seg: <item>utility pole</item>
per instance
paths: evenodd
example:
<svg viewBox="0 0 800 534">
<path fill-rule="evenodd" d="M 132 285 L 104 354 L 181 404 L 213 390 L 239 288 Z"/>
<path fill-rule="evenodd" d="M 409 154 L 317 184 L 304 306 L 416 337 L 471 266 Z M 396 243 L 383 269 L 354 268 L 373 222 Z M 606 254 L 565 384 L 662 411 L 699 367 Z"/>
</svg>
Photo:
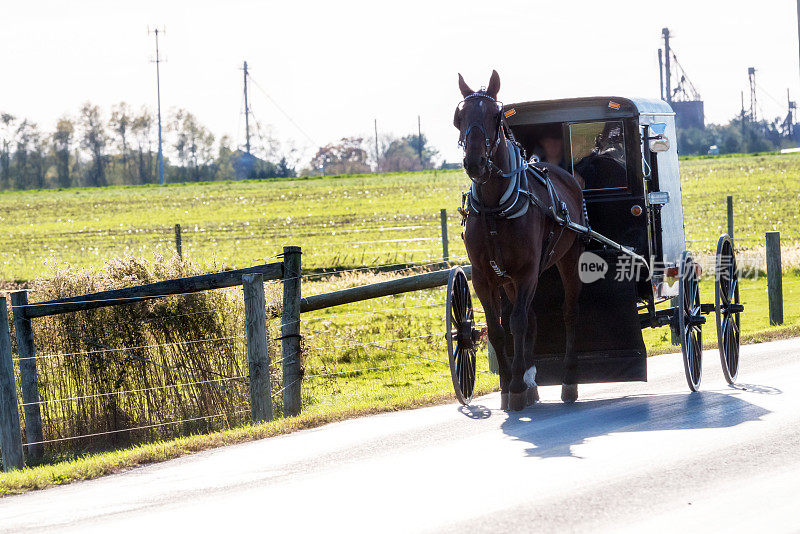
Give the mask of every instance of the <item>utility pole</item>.
<svg viewBox="0 0 800 534">
<path fill-rule="evenodd" d="M 800 0 L 797 0 L 797 4 L 798 24 L 798 37 L 799 41 L 798 42 L 800 46 Z"/>
<path fill-rule="evenodd" d="M 744 94 L 741 90 L 741 123 L 742 145 L 742 152 L 747 152 L 746 148 L 747 146 L 746 127 L 745 123 L 746 119 L 746 114 L 744 104 Z"/>
<path fill-rule="evenodd" d="M 418 153 L 421 169 L 423 168 L 422 149 L 422 144 L 421 123 L 421 119 L 419 114 L 418 117 Z"/>
<path fill-rule="evenodd" d="M 670 32 L 668 28 L 663 28 L 662 33 L 665 44 L 664 50 L 665 62 L 665 71 L 664 75 L 665 81 L 665 85 L 666 101 L 671 104 L 672 100 L 671 85 L 671 66 L 670 59 L 671 53 L 669 40 L 670 38 Z"/>
<path fill-rule="evenodd" d="M 244 87 L 244 96 L 245 112 L 246 134 L 246 152 L 249 156 L 251 152 L 250 138 L 249 121 L 249 116 L 248 93 L 247 89 L 248 69 L 247 63 L 245 60 L 243 63 Z"/>
<path fill-rule="evenodd" d="M 378 140 L 377 119 L 374 119 L 375 150 L 376 152 L 376 172 L 379 172 L 379 155 Z"/>
<path fill-rule="evenodd" d="M 153 32 L 155 36 L 156 59 L 155 60 L 157 72 L 157 81 L 158 131 L 158 152 L 159 174 L 159 184 L 164 186 L 164 169 L 162 143 L 162 123 L 161 114 L 160 91 L 160 58 L 159 53 L 158 38 L 160 30 L 156 27 Z"/>
<path fill-rule="evenodd" d="M 664 86 L 663 65 L 663 61 L 662 50 L 660 47 L 658 50 L 659 76 L 660 78 L 660 96 L 661 100 L 664 100 Z M 797 1 L 800 2 L 800 0 Z"/>
<path fill-rule="evenodd" d="M 756 69 L 753 67 L 748 67 L 748 75 L 750 87 L 750 118 L 753 123 L 757 122 L 757 108 L 756 85 L 755 77 Z"/>
</svg>

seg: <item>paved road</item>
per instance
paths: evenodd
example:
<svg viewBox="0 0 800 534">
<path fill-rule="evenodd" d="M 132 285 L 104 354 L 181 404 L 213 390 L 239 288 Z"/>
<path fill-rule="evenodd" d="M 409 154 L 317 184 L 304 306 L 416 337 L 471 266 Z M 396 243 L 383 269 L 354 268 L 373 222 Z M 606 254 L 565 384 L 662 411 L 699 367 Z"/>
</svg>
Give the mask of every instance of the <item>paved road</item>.
<svg viewBox="0 0 800 534">
<path fill-rule="evenodd" d="M 162 532 L 169 528 L 221 532 L 252 525 L 264 531 L 303 532 L 515 531 L 558 532 L 754 532 L 799 532 L 800 524 L 800 338 L 744 347 L 738 390 L 725 386 L 716 351 L 705 351 L 703 393 L 688 394 L 680 355 L 666 355 L 649 359 L 649 383 L 582 386 L 580 401 L 574 405 L 560 404 L 558 388 L 542 388 L 542 403 L 512 415 L 500 411 L 498 394 L 480 398 L 467 410 L 454 404 L 352 420 L 285 436 L 215 450 L 87 482 L 0 500 L 0 530 L 107 532 L 116 531 Z"/>
</svg>

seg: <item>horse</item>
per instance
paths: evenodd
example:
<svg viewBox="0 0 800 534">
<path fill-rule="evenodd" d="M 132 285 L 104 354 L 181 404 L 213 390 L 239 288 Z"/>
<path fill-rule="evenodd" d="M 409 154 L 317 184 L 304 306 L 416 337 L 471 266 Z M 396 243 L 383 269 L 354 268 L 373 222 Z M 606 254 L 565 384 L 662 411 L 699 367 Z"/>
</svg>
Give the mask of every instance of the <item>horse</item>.
<svg viewBox="0 0 800 534">
<path fill-rule="evenodd" d="M 473 286 L 485 312 L 489 341 L 496 352 L 500 376 L 501 409 L 518 411 L 538 400 L 533 353 L 537 333 L 536 318 L 532 304 L 541 273 L 553 266 L 557 268 L 564 287 L 563 315 L 566 341 L 561 397 L 567 403 L 577 401 L 577 356 L 575 350 L 580 289 L 579 260 L 585 245 L 579 235 L 559 224 L 553 214 L 559 214 L 561 219 L 586 224 L 582 190 L 576 177 L 557 166 L 542 162 L 527 164 L 504 121 L 502 105 L 497 99 L 500 83 L 499 74 L 493 70 L 488 88 L 473 92 L 459 73 L 459 86 L 463 99 L 456 108 L 453 125 L 459 130 L 459 142 L 464 152 L 463 166 L 472 183 L 466 199 L 464 241 L 472 269 Z"/>
</svg>

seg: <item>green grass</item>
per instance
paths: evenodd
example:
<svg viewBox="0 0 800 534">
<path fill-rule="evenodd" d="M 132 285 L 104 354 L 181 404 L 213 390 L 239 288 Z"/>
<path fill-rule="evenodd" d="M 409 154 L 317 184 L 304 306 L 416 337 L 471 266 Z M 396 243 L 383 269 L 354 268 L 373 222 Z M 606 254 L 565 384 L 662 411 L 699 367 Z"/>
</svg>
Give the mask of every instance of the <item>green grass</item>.
<svg viewBox="0 0 800 534">
<path fill-rule="evenodd" d="M 235 268 L 269 260 L 290 244 L 304 247 L 304 267 L 352 266 L 419 261 L 441 257 L 439 209 L 448 208 L 451 255 L 464 254 L 456 210 L 468 181 L 460 170 L 383 175 L 367 175 L 306 179 L 115 187 L 87 189 L 0 192 L 0 280 L 29 280 L 48 272 L 47 260 L 65 261 L 74 266 L 102 266 L 105 258 L 127 254 L 151 257 L 153 252 L 174 250 L 173 226 L 182 224 L 184 253 L 199 264 L 213 258 Z M 720 234 L 726 232 L 726 195 L 734 195 L 735 231 L 739 248 L 756 248 L 762 244 L 765 231 L 781 230 L 783 243 L 796 246 L 800 241 L 800 154 L 768 155 L 686 160 L 681 162 L 683 198 L 687 238 L 694 250 L 712 250 Z"/>
</svg>

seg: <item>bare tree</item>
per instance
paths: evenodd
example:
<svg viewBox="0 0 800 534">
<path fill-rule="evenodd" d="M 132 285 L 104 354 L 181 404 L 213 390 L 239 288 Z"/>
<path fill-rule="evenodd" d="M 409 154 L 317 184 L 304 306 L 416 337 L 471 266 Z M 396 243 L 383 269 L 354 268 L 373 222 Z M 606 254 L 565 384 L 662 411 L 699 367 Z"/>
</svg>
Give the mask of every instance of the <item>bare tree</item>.
<svg viewBox="0 0 800 534">
<path fill-rule="evenodd" d="M 112 107 L 112 113 L 108 124 L 115 135 L 115 145 L 120 154 L 120 158 L 122 166 L 122 174 L 121 178 L 123 183 L 131 183 L 129 168 L 129 137 L 132 125 L 132 121 L 131 110 L 125 102 L 121 102 Z"/>
<path fill-rule="evenodd" d="M 107 138 L 99 108 L 88 102 L 81 107 L 81 122 L 82 132 L 81 145 L 84 149 L 88 150 L 92 158 L 92 165 L 90 169 L 87 173 L 87 181 L 89 186 L 103 186 L 107 185 L 106 170 L 106 157 L 105 150 L 107 142 Z"/>
<path fill-rule="evenodd" d="M 73 186 L 70 174 L 70 160 L 71 146 L 74 134 L 74 125 L 71 119 L 67 117 L 63 117 L 57 122 L 56 131 L 52 134 L 53 148 L 55 159 L 58 186 L 64 188 Z"/>
<path fill-rule="evenodd" d="M 10 148 L 15 136 L 15 128 L 14 126 L 16 119 L 13 115 L 4 112 L 0 114 L 0 125 L 2 125 L 2 146 L 0 146 L 0 189 L 8 189 L 11 185 L 11 153 Z"/>
<path fill-rule="evenodd" d="M 41 135 L 36 124 L 23 119 L 18 125 L 15 132 L 15 139 L 16 143 L 14 153 L 12 158 L 14 178 L 14 185 L 17 189 L 40 188 L 45 186 L 45 155 Z"/>
<path fill-rule="evenodd" d="M 152 112 L 144 106 L 138 115 L 133 118 L 130 128 L 131 132 L 135 138 L 137 146 L 136 161 L 136 179 L 139 184 L 154 182 L 155 178 L 153 174 L 153 160 L 152 141 L 153 119 Z"/>
<path fill-rule="evenodd" d="M 174 147 L 189 179 L 199 181 L 203 170 L 213 161 L 213 151 L 214 137 L 212 133 L 202 126 L 194 115 L 184 109 L 178 109 L 174 114 L 169 128 L 175 133 L 175 142 Z M 188 177 L 184 176 L 184 180 Z"/>
</svg>

